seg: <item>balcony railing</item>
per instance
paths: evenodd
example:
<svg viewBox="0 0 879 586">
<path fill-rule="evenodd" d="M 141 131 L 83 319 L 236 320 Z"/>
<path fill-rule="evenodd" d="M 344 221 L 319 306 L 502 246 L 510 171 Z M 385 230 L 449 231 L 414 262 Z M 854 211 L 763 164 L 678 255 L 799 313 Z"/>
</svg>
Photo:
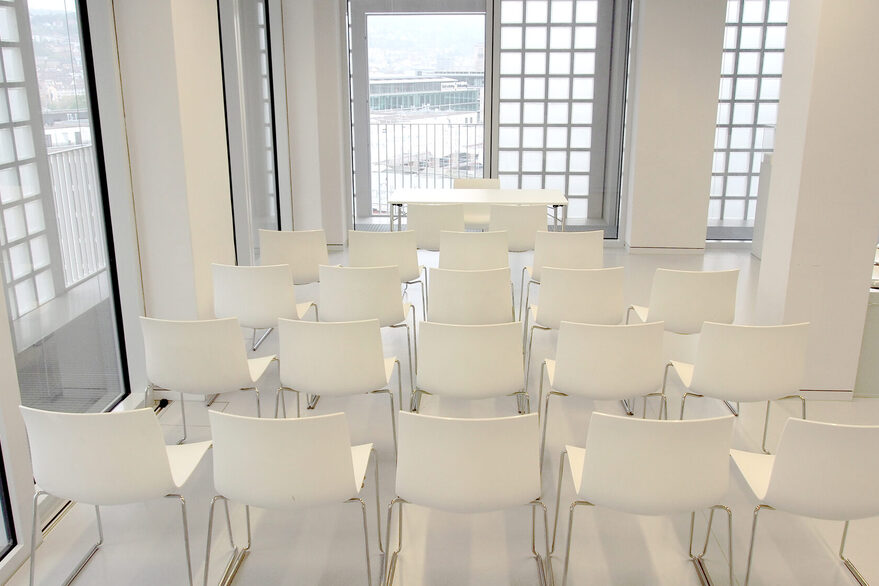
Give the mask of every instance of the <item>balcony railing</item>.
<svg viewBox="0 0 879 586">
<path fill-rule="evenodd" d="M 397 188 L 450 188 L 455 177 L 483 177 L 483 123 L 462 123 L 372 122 L 370 126 L 371 196 L 373 215 L 385 215 L 389 213 L 388 198 Z"/>
<path fill-rule="evenodd" d="M 53 189 L 53 193 L 59 237 L 65 286 L 69 288 L 105 269 L 107 265 L 106 255 L 103 243 L 102 209 L 95 154 L 93 145 L 73 147 L 49 153 L 48 157 Z"/>
</svg>

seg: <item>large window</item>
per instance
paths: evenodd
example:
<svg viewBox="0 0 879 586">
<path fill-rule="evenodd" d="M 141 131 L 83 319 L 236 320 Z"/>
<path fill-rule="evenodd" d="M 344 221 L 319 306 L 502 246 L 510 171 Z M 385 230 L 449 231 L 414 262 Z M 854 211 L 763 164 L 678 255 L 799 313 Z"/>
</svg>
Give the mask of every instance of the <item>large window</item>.
<svg viewBox="0 0 879 586">
<path fill-rule="evenodd" d="M 503 188 L 560 189 L 569 199 L 568 224 L 604 227 L 612 238 L 616 235 L 622 141 L 626 51 L 629 19 L 629 2 L 608 0 L 500 0 L 500 21 L 498 139 L 497 171 Z"/>
<path fill-rule="evenodd" d="M 755 217 L 760 173 L 764 155 L 773 151 L 784 53 L 789 0 L 728 0 L 714 154 L 710 191 L 708 239 L 751 239 Z"/>
</svg>

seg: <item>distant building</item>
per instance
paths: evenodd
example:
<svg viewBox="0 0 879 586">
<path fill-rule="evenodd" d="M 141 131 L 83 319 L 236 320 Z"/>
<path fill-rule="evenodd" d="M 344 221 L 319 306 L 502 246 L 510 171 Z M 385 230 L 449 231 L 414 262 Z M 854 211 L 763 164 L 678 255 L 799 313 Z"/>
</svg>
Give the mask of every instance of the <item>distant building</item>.
<svg viewBox="0 0 879 586">
<path fill-rule="evenodd" d="M 483 74 L 476 72 L 442 74 L 432 73 L 428 76 L 421 76 L 419 71 L 419 76 L 378 76 L 370 79 L 369 90 L 370 109 L 374 111 L 391 110 L 429 110 L 466 112 L 480 110 Z"/>
</svg>

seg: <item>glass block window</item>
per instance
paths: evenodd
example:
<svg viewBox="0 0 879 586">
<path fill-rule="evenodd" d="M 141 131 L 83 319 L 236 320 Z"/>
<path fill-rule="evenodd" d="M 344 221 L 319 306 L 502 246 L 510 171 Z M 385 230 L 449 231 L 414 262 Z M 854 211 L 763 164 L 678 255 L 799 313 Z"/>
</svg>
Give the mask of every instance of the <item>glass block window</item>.
<svg viewBox="0 0 879 586">
<path fill-rule="evenodd" d="M 53 267 L 51 251 L 56 249 L 54 229 L 55 217 L 51 187 L 42 180 L 36 153 L 44 141 L 39 107 L 26 88 L 22 47 L 15 3 L 0 3 L 0 251 L 2 255 L 11 318 L 16 319 L 56 297 L 56 287 L 64 287 L 63 279 L 57 284 L 59 273 Z"/>
<path fill-rule="evenodd" d="M 598 50 L 599 2 L 595 0 L 502 0 L 500 15 L 501 26 L 500 41 L 498 133 L 498 175 L 504 188 L 541 188 L 562 190 L 569 198 L 569 216 L 585 218 L 593 164 L 593 112 L 595 108 L 596 58 Z"/>
<path fill-rule="evenodd" d="M 713 162 L 708 215 L 709 226 L 752 226 L 755 215 L 759 176 L 763 155 L 772 152 L 774 145 L 789 4 L 788 0 L 728 0 Z M 722 238 L 722 230 L 713 235 Z"/>
</svg>

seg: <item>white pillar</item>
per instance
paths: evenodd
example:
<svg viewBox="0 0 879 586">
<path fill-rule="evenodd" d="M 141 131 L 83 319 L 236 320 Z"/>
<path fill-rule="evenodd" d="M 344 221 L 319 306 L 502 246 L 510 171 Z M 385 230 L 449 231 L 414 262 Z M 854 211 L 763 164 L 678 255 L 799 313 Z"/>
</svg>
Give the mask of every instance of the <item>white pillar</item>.
<svg viewBox="0 0 879 586">
<path fill-rule="evenodd" d="M 344 3 L 337 0 L 283 0 L 290 152 L 292 172 L 293 221 L 295 229 L 325 229 L 329 244 L 346 243 L 348 220 L 351 214 L 351 161 L 348 91 Z"/>
<path fill-rule="evenodd" d="M 716 0 L 641 0 L 636 3 L 636 31 L 631 74 L 624 188 L 628 204 L 623 236 L 630 248 L 679 248 L 704 249 L 715 129 L 726 1 Z"/>
<path fill-rule="evenodd" d="M 879 141 L 879 117 L 874 113 L 879 80 L 874 73 L 879 56 L 879 39 L 872 29 L 879 16 L 879 4 L 872 0 L 799 0 L 791 2 L 773 167 L 770 184 L 758 295 L 757 317 L 761 323 L 811 322 L 805 390 L 853 390 L 856 376 L 874 254 L 879 227 Z"/>
<path fill-rule="evenodd" d="M 212 0 L 152 0 L 117 0 L 115 9 L 119 56 L 142 270 L 146 313 L 159 318 L 186 319 L 214 317 L 210 262 L 234 264 L 234 255 L 230 191 L 216 1 Z"/>
</svg>

